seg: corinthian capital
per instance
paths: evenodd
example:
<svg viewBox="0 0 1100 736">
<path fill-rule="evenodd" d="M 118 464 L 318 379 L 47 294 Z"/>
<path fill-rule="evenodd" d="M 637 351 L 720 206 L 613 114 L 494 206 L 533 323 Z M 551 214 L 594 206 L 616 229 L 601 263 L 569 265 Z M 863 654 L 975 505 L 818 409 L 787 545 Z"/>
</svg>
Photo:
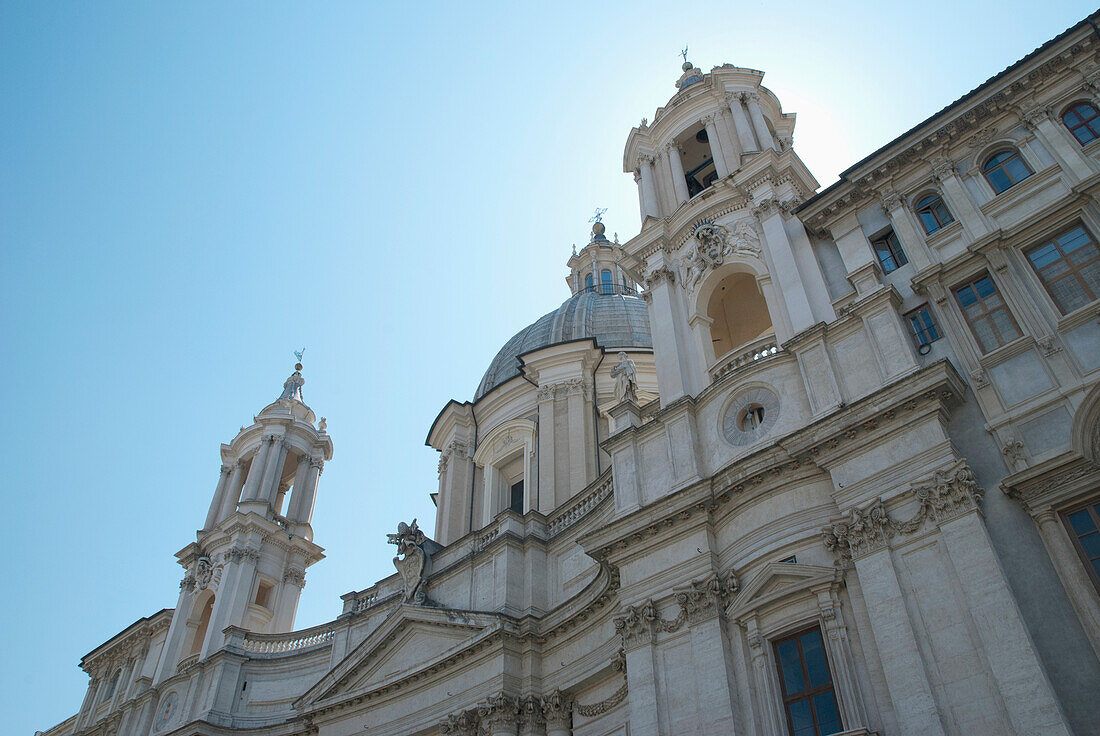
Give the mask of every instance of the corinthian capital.
<svg viewBox="0 0 1100 736">
<path fill-rule="evenodd" d="M 513 730 L 518 723 L 520 712 L 518 699 L 508 694 L 498 693 L 479 704 L 477 708 L 478 717 L 482 725 L 491 733 L 509 729 Z"/>
<path fill-rule="evenodd" d="M 942 181 L 957 174 L 958 169 L 954 161 L 947 158 L 936 158 L 931 161 L 933 176 L 937 181 Z"/>
</svg>

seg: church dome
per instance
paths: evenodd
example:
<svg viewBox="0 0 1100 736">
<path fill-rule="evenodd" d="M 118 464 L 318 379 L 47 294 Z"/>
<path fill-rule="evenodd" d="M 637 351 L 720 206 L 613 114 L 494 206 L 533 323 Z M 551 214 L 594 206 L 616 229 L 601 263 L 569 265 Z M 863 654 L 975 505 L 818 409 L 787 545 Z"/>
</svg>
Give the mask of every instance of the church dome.
<svg viewBox="0 0 1100 736">
<path fill-rule="evenodd" d="M 598 346 L 606 349 L 619 348 L 653 348 L 646 304 L 640 296 L 617 294 L 604 294 L 587 291 L 576 294 L 564 302 L 556 309 L 520 331 L 504 344 L 488 368 L 475 394 L 474 401 L 479 400 L 497 386 L 520 375 L 519 355 L 560 343 L 587 338 L 594 338 Z"/>
</svg>

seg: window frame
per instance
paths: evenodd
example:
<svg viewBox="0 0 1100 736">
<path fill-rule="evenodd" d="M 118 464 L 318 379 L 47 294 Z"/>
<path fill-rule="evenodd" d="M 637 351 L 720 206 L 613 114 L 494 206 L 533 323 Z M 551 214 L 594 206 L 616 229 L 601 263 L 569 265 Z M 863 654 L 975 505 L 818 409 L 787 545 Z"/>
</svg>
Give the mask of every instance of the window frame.
<svg viewBox="0 0 1100 736">
<path fill-rule="evenodd" d="M 982 270 L 969 276 L 951 286 L 950 290 L 962 318 L 967 325 L 974 340 L 981 356 L 988 355 L 1005 346 L 1021 338 L 1024 334 L 1001 289 L 990 272 Z M 984 303 L 985 298 L 978 295 L 975 288 L 975 298 L 983 303 L 983 310 L 978 319 L 987 319 L 996 333 L 998 340 L 998 344 L 987 349 L 983 344 L 981 338 L 975 328 L 975 321 L 970 318 L 960 298 L 959 293 L 962 289 L 973 287 L 983 279 L 988 279 L 994 288 L 994 293 L 999 296 L 1002 305 L 986 310 Z M 999 309 L 1004 310 L 1017 333 L 1015 337 L 1006 340 L 1000 335 L 1000 330 L 989 316 Z"/>
<path fill-rule="evenodd" d="M 908 258 L 895 231 L 891 228 L 870 240 L 874 254 L 884 275 L 893 273 L 909 263 Z M 877 244 L 884 243 L 886 252 L 895 265 L 888 269 L 881 251 Z"/>
<path fill-rule="evenodd" d="M 941 231 L 955 222 L 954 218 L 939 192 L 931 191 L 918 197 L 914 206 L 914 212 L 924 228 L 926 235 L 930 236 Z M 935 229 L 929 229 L 928 224 L 924 216 L 925 210 L 936 223 Z M 946 220 L 942 221 L 935 211 L 937 203 L 946 216 Z"/>
<path fill-rule="evenodd" d="M 1091 102 L 1087 100 L 1080 100 L 1067 106 L 1060 116 L 1060 120 L 1065 127 L 1079 144 L 1082 148 L 1100 139 L 1100 110 Z M 1079 124 L 1072 126 L 1065 118 L 1071 114 L 1078 114 L 1077 110 L 1082 107 L 1088 107 L 1094 114 L 1087 119 L 1083 118 Z M 1086 128 L 1093 134 L 1093 138 L 1087 142 L 1081 141 L 1076 132 L 1079 128 Z"/>
<path fill-rule="evenodd" d="M 1077 502 L 1057 511 L 1059 519 L 1068 536 L 1076 554 L 1079 562 L 1084 568 L 1097 593 L 1100 594 L 1100 575 L 1094 567 L 1070 521 L 1069 516 L 1082 510 L 1087 510 L 1097 530 L 1096 534 L 1100 534 L 1100 513 L 1094 508 L 1100 504 L 1100 496 L 1094 495 L 1086 499 Z"/>
<path fill-rule="evenodd" d="M 1098 252 L 1097 256 L 1082 265 L 1090 265 L 1100 259 L 1100 243 L 1082 220 L 1076 220 L 1052 235 L 1035 244 L 1021 249 L 1021 253 L 1061 317 L 1067 316 L 1090 306 L 1100 298 L 1100 293 L 1094 293 L 1081 274 L 1082 267 L 1072 263 L 1067 257 L 1058 241 L 1062 237 L 1078 229 L 1082 230 L 1090 240 L 1090 242 Z M 1051 289 L 1051 285 L 1067 278 L 1073 278 L 1088 298 L 1087 303 L 1067 311 Z M 1059 254 L 1059 258 L 1067 267 L 1067 271 L 1048 281 L 1033 260 L 1031 254 L 1052 244 Z"/>
<path fill-rule="evenodd" d="M 1000 195 L 1024 181 L 1033 176 L 1035 172 L 1027 162 L 1017 147 L 1003 147 L 984 157 L 980 170 L 983 177 L 996 195 Z M 1028 174 L 1018 179 L 1008 172 L 1006 166 L 1013 158 L 1017 159 Z M 1000 190 L 991 177 L 994 172 L 999 170 L 1011 182 L 1004 188 Z M 1011 155 L 992 166 L 993 160 L 1006 153 Z"/>
<path fill-rule="evenodd" d="M 925 345 L 930 346 L 934 342 L 942 339 L 943 335 L 932 311 L 931 306 L 927 301 L 904 313 L 903 316 L 909 329 L 910 337 L 919 352 Z M 914 328 L 913 320 L 922 312 L 927 314 L 930 324 L 922 327 L 919 331 Z M 923 342 L 918 338 L 923 333 L 927 333 L 930 329 L 936 336 Z"/>
<path fill-rule="evenodd" d="M 602 269 L 600 272 L 600 281 L 599 283 L 600 289 L 599 293 L 607 295 L 608 294 L 614 294 L 614 284 L 612 271 L 609 269 Z"/>
<path fill-rule="evenodd" d="M 844 729 L 844 718 L 836 691 L 836 684 L 834 679 L 825 634 L 818 622 L 770 640 L 775 671 L 778 681 L 781 706 L 785 718 L 788 734 L 794 734 L 793 722 L 789 705 L 798 702 L 809 701 L 811 714 L 816 736 L 832 736 L 822 733 L 818 720 L 817 710 L 812 701 L 817 697 L 827 692 L 831 694 L 841 733 Z M 809 632 L 816 632 L 821 642 L 821 651 L 824 659 L 828 682 L 815 688 L 809 687 L 809 672 L 800 639 Z M 789 695 L 786 691 L 786 682 L 779 653 L 779 645 L 790 640 L 795 641 L 800 660 L 801 674 L 806 685 L 806 689 L 795 695 Z"/>
</svg>

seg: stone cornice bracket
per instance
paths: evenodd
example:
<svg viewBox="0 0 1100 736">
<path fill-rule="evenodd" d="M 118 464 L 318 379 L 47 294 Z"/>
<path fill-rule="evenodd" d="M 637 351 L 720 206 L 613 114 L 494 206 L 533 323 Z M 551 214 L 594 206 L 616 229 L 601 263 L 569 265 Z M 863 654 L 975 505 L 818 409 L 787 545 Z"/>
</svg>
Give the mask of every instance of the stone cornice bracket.
<svg viewBox="0 0 1100 736">
<path fill-rule="evenodd" d="M 654 269 L 645 275 L 645 282 L 647 289 L 651 289 L 655 286 L 665 281 L 670 285 L 675 283 L 676 276 L 674 271 L 666 267 L 662 266 Z"/>
<path fill-rule="evenodd" d="M 862 508 L 852 508 L 843 519 L 834 522 L 822 530 L 824 544 L 834 555 L 838 567 L 848 567 L 856 560 L 888 546 L 890 538 L 897 534 L 913 534 L 927 521 L 940 525 L 972 511 L 980 513 L 980 505 L 984 492 L 978 485 L 973 472 L 963 459 L 946 469 L 935 471 L 929 480 L 912 485 L 907 495 L 912 495 L 919 504 L 918 510 L 910 519 L 901 522 L 891 519 L 881 498 Z"/>
<path fill-rule="evenodd" d="M 679 629 L 686 622 L 686 615 L 682 609 L 675 619 L 664 621 L 652 600 L 647 600 L 640 606 L 628 606 L 626 612 L 613 619 L 616 632 L 620 635 L 624 651 L 634 649 L 640 646 L 654 642 L 658 631 L 671 633 Z"/>
</svg>

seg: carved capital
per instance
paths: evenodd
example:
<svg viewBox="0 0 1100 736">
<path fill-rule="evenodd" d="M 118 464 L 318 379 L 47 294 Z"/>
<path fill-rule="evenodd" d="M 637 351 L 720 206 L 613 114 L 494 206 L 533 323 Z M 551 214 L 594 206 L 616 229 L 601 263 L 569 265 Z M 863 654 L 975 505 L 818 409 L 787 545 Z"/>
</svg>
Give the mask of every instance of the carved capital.
<svg viewBox="0 0 1100 736">
<path fill-rule="evenodd" d="M 305 578 L 305 570 L 297 567 L 288 567 L 285 571 L 283 577 L 283 582 L 293 585 L 300 589 L 304 588 L 306 583 Z"/>
<path fill-rule="evenodd" d="M 440 725 L 440 733 L 446 736 L 478 736 L 478 721 L 476 712 L 472 711 L 466 711 L 449 715 Z"/>
<path fill-rule="evenodd" d="M 843 520 L 833 523 L 822 530 L 824 544 L 834 555 L 842 566 L 846 566 L 853 560 L 884 548 L 888 538 L 893 532 L 890 527 L 887 512 L 882 502 L 880 498 L 869 506 L 861 509 L 855 508 L 851 509 Z"/>
<path fill-rule="evenodd" d="M 569 728 L 573 701 L 572 697 L 557 688 L 548 695 L 541 697 L 540 702 L 541 714 L 549 729 L 564 729 Z"/>
<path fill-rule="evenodd" d="M 488 698 L 477 706 L 477 713 L 481 725 L 491 733 L 503 730 L 514 730 L 519 721 L 520 710 L 517 698 L 507 694 L 499 693 Z"/>
<path fill-rule="evenodd" d="M 1049 357 L 1061 351 L 1062 349 L 1054 336 L 1046 336 L 1036 340 L 1045 357 Z"/>
<path fill-rule="evenodd" d="M 645 276 L 646 287 L 650 289 L 666 281 L 671 286 L 675 281 L 675 273 L 666 267 L 662 266 L 654 269 Z"/>
<path fill-rule="evenodd" d="M 1019 111 L 1020 118 L 1030 129 L 1035 130 L 1044 121 L 1053 119 L 1053 110 L 1048 106 L 1040 105 L 1029 109 Z"/>
<path fill-rule="evenodd" d="M 957 175 L 958 170 L 955 162 L 947 158 L 936 158 L 931 161 L 933 177 L 939 182 Z"/>
<path fill-rule="evenodd" d="M 690 582 L 687 587 L 676 589 L 675 599 L 688 623 L 692 624 L 715 617 L 720 613 L 724 601 L 737 590 L 736 578 L 731 573 L 723 578 L 716 575 L 712 575 L 704 579 Z"/>
<path fill-rule="evenodd" d="M 882 193 L 881 203 L 884 210 L 888 215 L 893 210 L 900 208 L 904 205 L 904 199 L 901 194 L 892 190 L 887 190 Z"/>
</svg>

